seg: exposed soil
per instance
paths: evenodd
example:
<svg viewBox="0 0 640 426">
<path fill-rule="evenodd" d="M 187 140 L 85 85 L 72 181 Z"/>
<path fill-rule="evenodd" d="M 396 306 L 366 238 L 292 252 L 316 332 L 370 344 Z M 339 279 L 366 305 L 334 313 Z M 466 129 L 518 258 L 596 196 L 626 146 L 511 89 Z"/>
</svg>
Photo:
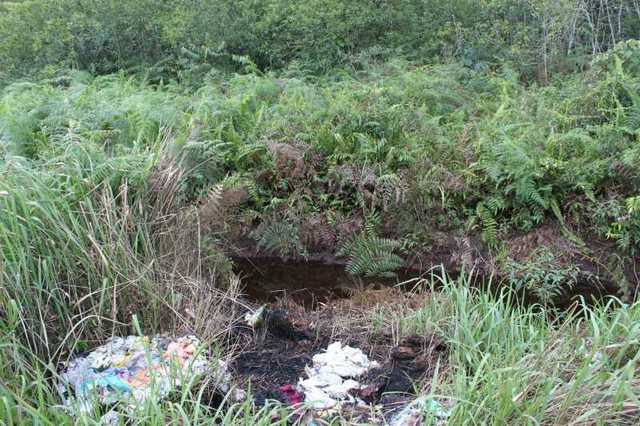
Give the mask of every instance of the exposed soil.
<svg viewBox="0 0 640 426">
<path fill-rule="evenodd" d="M 243 326 L 236 331 L 246 337 L 247 345 L 233 362 L 233 368 L 240 385 L 251 389 L 257 405 L 270 398 L 287 403 L 287 397 L 279 389 L 285 385 L 295 385 L 300 377 L 305 377 L 305 366 L 310 366 L 314 355 L 324 350 L 330 343 L 337 341 L 362 349 L 371 359 L 380 362 L 381 368 L 372 370 L 358 381 L 367 386 L 353 394 L 368 403 L 382 405 L 382 412 L 387 416 L 406 404 L 416 389 L 428 383 L 438 364 L 441 370 L 446 364 L 446 348 L 441 338 L 435 335 L 396 337 L 385 328 L 373 331 L 368 313 L 375 306 L 402 302 L 407 309 L 418 307 L 427 295 L 413 296 L 410 301 L 401 291 L 390 289 L 377 290 L 366 290 L 358 292 L 349 299 L 336 299 L 310 309 L 291 299 L 281 299 L 270 305 L 263 327 L 255 331 Z M 357 416 L 369 415 L 360 411 Z"/>
</svg>

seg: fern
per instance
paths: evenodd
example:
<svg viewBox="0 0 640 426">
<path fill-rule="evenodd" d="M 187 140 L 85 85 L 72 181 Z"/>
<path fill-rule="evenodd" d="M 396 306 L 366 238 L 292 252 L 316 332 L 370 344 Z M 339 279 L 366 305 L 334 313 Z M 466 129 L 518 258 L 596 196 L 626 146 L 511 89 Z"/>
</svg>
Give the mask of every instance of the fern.
<svg viewBox="0 0 640 426">
<path fill-rule="evenodd" d="M 128 114 L 127 118 L 129 123 L 130 135 L 135 137 L 136 142 L 141 144 L 150 143 L 156 140 L 160 130 L 158 124 L 153 120 L 142 112 L 138 111 L 133 111 Z"/>
<path fill-rule="evenodd" d="M 390 205 L 393 204 L 400 205 L 404 200 L 407 189 L 405 184 L 399 176 L 395 174 L 387 174 L 380 176 L 376 179 L 375 192 L 375 197 L 381 201 L 383 210 L 387 211 Z"/>
<path fill-rule="evenodd" d="M 365 208 L 364 215 L 364 221 L 365 221 L 363 230 L 365 235 L 369 237 L 374 237 L 377 235 L 377 231 L 382 223 L 382 218 L 378 212 L 374 210 L 368 212 Z"/>
<path fill-rule="evenodd" d="M 529 260 L 522 262 L 507 258 L 504 265 L 504 269 L 508 275 L 507 281 L 510 286 L 517 291 L 523 290 L 530 291 L 542 304 L 551 304 L 565 291 L 574 287 L 578 282 L 579 278 L 591 278 L 591 274 L 583 273 L 575 264 L 562 265 L 554 254 L 547 247 L 541 246 L 531 253 Z"/>
<path fill-rule="evenodd" d="M 377 276 L 386 277 L 393 277 L 397 274 L 393 272 L 404 265 L 404 260 L 396 253 L 400 248 L 401 244 L 397 240 L 388 239 L 365 235 L 361 235 L 345 243 L 338 252 L 339 256 L 349 257 L 346 268 L 347 272 L 353 275 L 363 275 L 369 277 Z"/>
<path fill-rule="evenodd" d="M 498 222 L 496 218 L 500 212 L 506 208 L 506 202 L 504 198 L 497 196 L 488 199 L 478 204 L 476 208 L 476 216 L 479 220 L 482 228 L 481 235 L 483 241 L 492 247 L 497 246 L 498 240 Z"/>
<path fill-rule="evenodd" d="M 622 215 L 614 222 L 610 226 L 606 237 L 616 240 L 619 247 L 630 254 L 635 255 L 640 251 L 640 196 L 631 197 L 626 200 L 626 214 Z"/>
<path fill-rule="evenodd" d="M 251 233 L 251 237 L 257 240 L 258 246 L 269 253 L 275 253 L 285 257 L 291 257 L 302 256 L 306 257 L 307 254 L 300 240 L 298 227 L 283 220 L 274 219 L 264 223 Z"/>
<path fill-rule="evenodd" d="M 482 229 L 481 234 L 482 240 L 490 246 L 494 248 L 497 244 L 498 224 L 492 212 L 482 203 L 477 206 L 476 210 L 476 214 L 479 219 L 481 223 Z"/>
</svg>

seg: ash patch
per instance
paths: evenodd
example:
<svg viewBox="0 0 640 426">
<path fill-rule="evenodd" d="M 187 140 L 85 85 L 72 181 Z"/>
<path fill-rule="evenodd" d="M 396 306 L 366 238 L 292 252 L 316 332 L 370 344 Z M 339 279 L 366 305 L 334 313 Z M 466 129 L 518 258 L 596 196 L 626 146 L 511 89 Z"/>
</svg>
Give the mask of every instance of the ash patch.
<svg viewBox="0 0 640 426">
<path fill-rule="evenodd" d="M 290 320 L 286 311 L 278 310 L 265 312 L 264 326 L 254 331 L 244 327 L 241 333 L 255 333 L 248 347 L 243 350 L 231 365 L 242 387 L 246 389 L 250 388 L 256 403 L 261 406 L 268 399 L 274 399 L 286 402 L 279 391 L 282 386 L 289 385 L 295 385 L 307 366 L 311 364 L 313 355 L 320 351 L 321 347 L 329 342 L 329 337 L 314 336 L 313 330 L 295 327 Z"/>
<path fill-rule="evenodd" d="M 447 352 L 442 339 L 435 335 L 417 336 L 410 336 L 401 340 L 400 345 L 393 346 L 391 337 L 379 335 L 375 337 L 375 350 L 369 347 L 366 341 L 356 341 L 352 338 L 320 333 L 325 327 L 315 327 L 306 322 L 297 315 L 293 323 L 285 310 L 279 311 L 266 311 L 264 328 L 253 331 L 243 330 L 254 334 L 251 343 L 233 362 L 231 366 L 240 385 L 245 389 L 250 389 L 256 405 L 262 405 L 268 399 L 281 401 L 287 405 L 290 401 L 281 389 L 297 385 L 300 378 L 306 377 L 305 368 L 313 365 L 313 356 L 325 351 L 330 343 L 341 340 L 366 352 L 370 349 L 371 359 L 381 365 L 356 379 L 362 386 L 349 394 L 373 406 L 381 404 L 385 419 L 395 414 L 415 398 L 416 385 L 431 377 L 440 358 Z M 340 317 L 333 320 L 340 321 Z"/>
</svg>

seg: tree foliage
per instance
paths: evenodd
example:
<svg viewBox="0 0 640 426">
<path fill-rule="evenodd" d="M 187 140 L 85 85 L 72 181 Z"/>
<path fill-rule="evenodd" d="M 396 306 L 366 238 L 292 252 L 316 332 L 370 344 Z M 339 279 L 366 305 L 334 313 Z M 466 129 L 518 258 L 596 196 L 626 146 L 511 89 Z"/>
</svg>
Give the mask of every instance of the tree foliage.
<svg viewBox="0 0 640 426">
<path fill-rule="evenodd" d="M 636 0 L 499 0 L 488 2 L 461 0 L 444 2 L 437 0 L 307 0 L 179 0 L 170 2 L 162 0 L 26 0 L 19 2 L 3 2 L 0 18 L 0 69 L 5 79 L 36 74 L 48 69 L 50 74 L 58 67 L 72 67 L 105 74 L 117 70 L 139 70 L 152 64 L 157 77 L 175 77 L 209 72 L 212 68 L 239 69 L 244 66 L 237 57 L 247 57 L 262 70 L 295 67 L 322 74 L 336 67 L 359 68 L 363 60 L 379 60 L 401 55 L 411 60 L 426 63 L 449 59 L 459 60 L 471 68 L 482 69 L 506 62 L 512 63 L 525 78 L 547 82 L 553 73 L 582 69 L 590 64 L 590 58 L 621 41 L 640 36 L 640 2 Z"/>
</svg>

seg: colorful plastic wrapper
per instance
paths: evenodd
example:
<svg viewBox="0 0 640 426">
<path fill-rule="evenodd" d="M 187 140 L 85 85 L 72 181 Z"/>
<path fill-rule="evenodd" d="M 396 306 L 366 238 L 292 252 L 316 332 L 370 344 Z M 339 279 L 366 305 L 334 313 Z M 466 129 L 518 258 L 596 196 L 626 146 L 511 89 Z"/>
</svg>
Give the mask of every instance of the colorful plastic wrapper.
<svg viewBox="0 0 640 426">
<path fill-rule="evenodd" d="M 211 371 L 217 374 L 220 390 L 224 392 L 228 391 L 230 379 L 224 362 L 219 361 L 217 368 L 212 368 L 199 340 L 193 336 L 186 336 L 177 338 L 136 336 L 114 337 L 85 356 L 72 359 L 63 373 L 58 388 L 68 408 L 77 407 L 82 411 L 88 411 L 97 404 L 109 405 L 117 402 L 140 403 L 150 398 L 157 400 L 161 399 L 184 383 Z"/>
</svg>

